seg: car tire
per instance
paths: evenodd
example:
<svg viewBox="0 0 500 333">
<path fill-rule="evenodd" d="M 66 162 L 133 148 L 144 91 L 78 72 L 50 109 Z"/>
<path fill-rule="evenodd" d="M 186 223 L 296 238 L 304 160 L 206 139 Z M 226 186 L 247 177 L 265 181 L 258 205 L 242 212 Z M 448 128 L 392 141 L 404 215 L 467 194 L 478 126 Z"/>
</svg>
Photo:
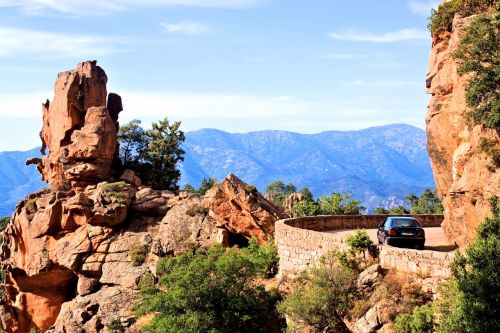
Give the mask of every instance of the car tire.
<svg viewBox="0 0 500 333">
<path fill-rule="evenodd" d="M 421 243 L 417 245 L 417 249 L 420 250 L 424 250 L 424 243 Z"/>
</svg>

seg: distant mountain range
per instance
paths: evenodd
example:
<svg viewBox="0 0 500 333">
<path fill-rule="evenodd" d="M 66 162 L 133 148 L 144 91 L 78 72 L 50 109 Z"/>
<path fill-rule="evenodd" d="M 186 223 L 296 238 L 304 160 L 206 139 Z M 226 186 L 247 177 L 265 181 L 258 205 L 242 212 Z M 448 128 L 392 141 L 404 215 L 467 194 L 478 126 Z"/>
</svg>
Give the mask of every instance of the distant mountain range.
<svg viewBox="0 0 500 333">
<path fill-rule="evenodd" d="M 378 206 L 389 207 L 400 204 L 406 195 L 411 192 L 419 194 L 427 187 L 433 188 L 435 185 L 426 146 L 426 139 L 424 130 L 408 125 L 398 124 L 371 128 L 355 131 L 331 131 L 314 134 L 304 134 L 282 131 L 262 131 L 239 134 L 235 134 L 213 129 L 204 129 L 187 133 L 184 148 L 186 152 L 184 162 L 181 166 L 182 175 L 180 186 L 188 183 L 197 188 L 203 178 L 214 177 L 221 180 L 229 173 L 234 173 L 243 180 L 256 186 L 260 191 L 264 191 L 267 185 L 275 180 L 281 180 L 286 183 L 291 182 L 299 188 L 309 187 L 315 196 L 336 192 L 351 193 L 371 210 Z M 25 152 L 0 152 L 0 216 L 10 216 L 15 206 L 15 202 L 25 197 L 27 193 L 37 190 L 45 186 L 35 168 L 23 166 L 25 158 L 39 155 L 38 148 Z"/>
</svg>

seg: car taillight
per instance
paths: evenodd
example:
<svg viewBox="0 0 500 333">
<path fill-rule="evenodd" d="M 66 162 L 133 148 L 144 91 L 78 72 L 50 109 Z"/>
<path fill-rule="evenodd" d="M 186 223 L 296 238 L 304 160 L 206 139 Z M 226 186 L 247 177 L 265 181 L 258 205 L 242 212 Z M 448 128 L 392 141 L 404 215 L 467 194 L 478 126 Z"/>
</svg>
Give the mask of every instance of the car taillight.
<svg viewBox="0 0 500 333">
<path fill-rule="evenodd" d="M 387 235 L 392 236 L 396 236 L 397 232 L 396 234 L 396 230 L 392 229 L 391 229 L 387 231 Z"/>
<path fill-rule="evenodd" d="M 425 237 L 425 233 L 424 230 L 418 230 L 417 232 L 417 236 L 420 237 Z"/>
</svg>

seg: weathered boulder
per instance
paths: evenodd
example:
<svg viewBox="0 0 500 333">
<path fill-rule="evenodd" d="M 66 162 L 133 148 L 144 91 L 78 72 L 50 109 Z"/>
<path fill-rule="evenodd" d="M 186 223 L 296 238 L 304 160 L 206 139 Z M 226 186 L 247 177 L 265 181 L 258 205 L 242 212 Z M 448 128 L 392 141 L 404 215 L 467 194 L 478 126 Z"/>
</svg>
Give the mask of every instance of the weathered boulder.
<svg viewBox="0 0 500 333">
<path fill-rule="evenodd" d="M 480 125 L 470 124 L 467 119 L 468 108 L 465 99 L 465 91 L 468 77 L 459 75 L 457 70 L 458 66 L 453 56 L 453 52 L 457 49 L 465 27 L 474 17 L 461 17 L 457 15 L 454 19 L 452 31 L 433 36 L 433 42 L 427 76 L 427 92 L 432 95 L 429 104 L 426 118 L 427 128 L 427 145 L 430 156 L 438 191 L 443 197 L 444 212 L 445 218 L 443 225 L 447 238 L 460 246 L 466 246 L 474 237 L 475 229 L 491 211 L 487 199 L 494 195 L 500 195 L 500 172 L 498 167 L 491 167 L 491 159 L 480 147 L 481 140 L 487 139 L 491 142 L 499 143 L 500 138 L 498 133 L 492 129 L 487 129 Z"/>
<path fill-rule="evenodd" d="M 292 193 L 286 197 L 283 203 L 284 208 L 286 213 L 290 215 L 291 215 L 293 208 L 294 205 L 304 200 L 304 195 L 299 192 L 295 192 L 297 193 Z"/>
<path fill-rule="evenodd" d="M 117 144 L 117 114 L 121 109 L 121 102 L 118 95 L 114 94 L 109 107 L 113 109 L 113 116 L 106 107 L 107 103 L 106 99 L 107 93 L 106 89 L 107 77 L 104 71 L 96 65 L 96 61 L 88 61 L 79 64 L 75 70 L 59 73 L 54 88 L 54 98 L 52 102 L 47 101 L 42 107 L 43 117 L 43 125 L 40 135 L 42 142 L 42 154 L 48 149 L 48 155 L 41 160 L 31 159 L 27 163 L 37 163 L 43 179 L 57 189 L 67 188 L 69 183 L 76 184 L 80 183 L 85 184 L 98 182 L 109 178 Z"/>
<path fill-rule="evenodd" d="M 278 220 L 287 216 L 275 205 L 256 190 L 254 186 L 245 183 L 233 174 L 229 174 L 222 183 L 208 192 L 205 199 L 210 210 L 210 214 L 215 220 L 220 228 L 224 228 L 235 234 L 243 235 L 248 238 L 255 236 L 260 242 L 264 242 L 274 236 L 274 224 Z"/>
</svg>

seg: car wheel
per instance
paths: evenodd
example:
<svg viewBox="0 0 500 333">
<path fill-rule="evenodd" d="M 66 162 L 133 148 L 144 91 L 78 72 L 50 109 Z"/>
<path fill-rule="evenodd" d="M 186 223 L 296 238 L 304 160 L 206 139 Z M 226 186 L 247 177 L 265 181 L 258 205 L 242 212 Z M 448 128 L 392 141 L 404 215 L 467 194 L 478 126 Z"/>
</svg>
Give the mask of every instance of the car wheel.
<svg viewBox="0 0 500 333">
<path fill-rule="evenodd" d="M 424 250 L 424 243 L 421 243 L 417 245 L 418 250 Z"/>
</svg>

